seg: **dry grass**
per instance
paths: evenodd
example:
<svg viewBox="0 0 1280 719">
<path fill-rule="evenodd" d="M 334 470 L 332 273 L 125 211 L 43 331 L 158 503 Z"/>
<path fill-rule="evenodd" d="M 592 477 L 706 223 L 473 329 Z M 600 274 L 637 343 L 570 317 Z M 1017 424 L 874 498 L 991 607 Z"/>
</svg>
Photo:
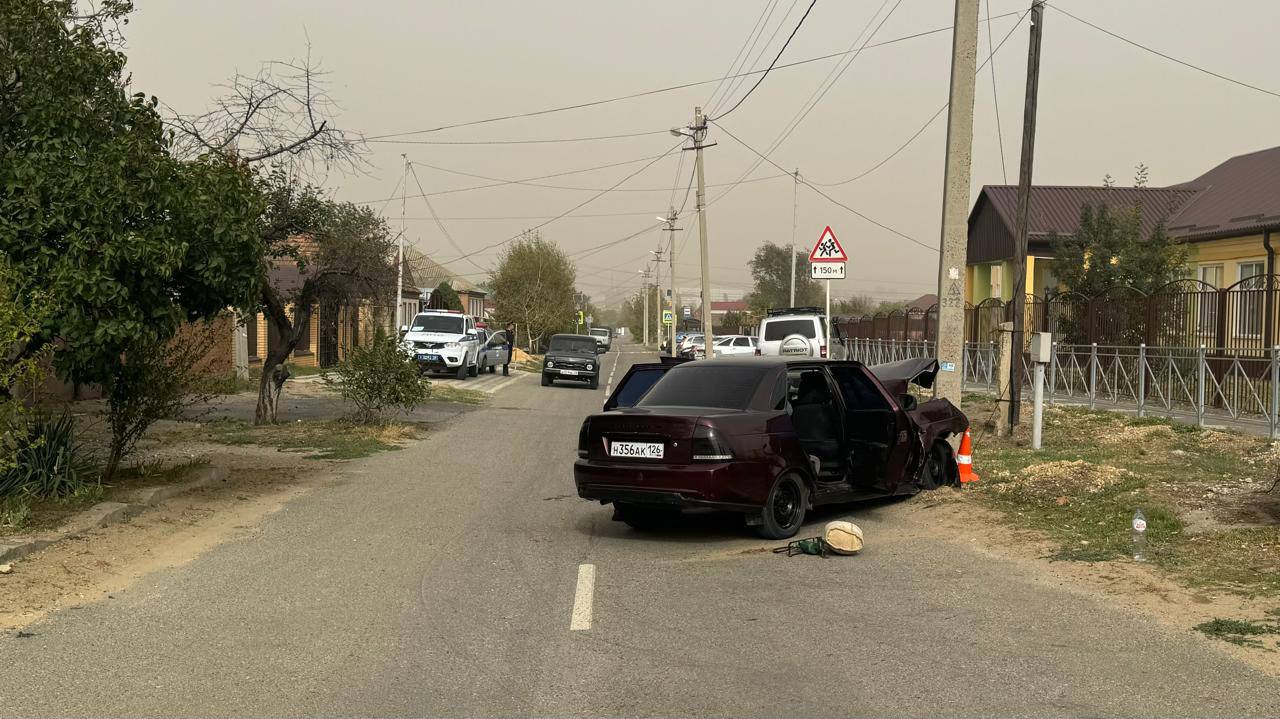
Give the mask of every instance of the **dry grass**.
<svg viewBox="0 0 1280 719">
<path fill-rule="evenodd" d="M 1045 411 L 1044 448 L 1036 453 L 1029 448 L 1029 418 L 1011 438 L 998 438 L 981 428 L 995 407 L 989 397 L 966 397 L 966 408 L 980 432 L 975 438 L 975 468 L 982 476 L 973 497 L 1000 510 L 1015 524 L 1040 529 L 1059 544 L 1057 558 L 1087 561 L 1126 559 L 1130 553 L 1130 523 L 1135 510 L 1141 509 L 1148 520 L 1148 554 L 1153 564 L 1184 584 L 1252 595 L 1280 595 L 1280 491 L 1267 492 L 1280 474 L 1280 448 L 1261 438 L 1233 432 L 1200 429 L 1155 418 L 1134 418 L 1118 413 L 1052 406 Z"/>
</svg>

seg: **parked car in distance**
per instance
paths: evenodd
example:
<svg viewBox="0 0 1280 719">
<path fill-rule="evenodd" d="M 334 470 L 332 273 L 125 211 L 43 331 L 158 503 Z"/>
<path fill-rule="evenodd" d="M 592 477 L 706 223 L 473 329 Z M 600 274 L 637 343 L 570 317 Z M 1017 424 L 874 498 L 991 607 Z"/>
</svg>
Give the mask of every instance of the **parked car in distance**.
<svg viewBox="0 0 1280 719">
<path fill-rule="evenodd" d="M 687 333 L 677 345 L 677 354 L 681 356 L 692 357 L 693 346 L 705 343 L 705 336 L 701 333 Z"/>
<path fill-rule="evenodd" d="M 685 508 L 703 507 L 738 512 L 767 539 L 794 537 L 811 507 L 891 495 L 909 494 L 958 482 L 958 470 L 946 438 L 969 428 L 966 415 L 944 398 L 918 402 L 907 386 L 931 387 L 938 370 L 936 359 L 916 359 L 869 367 L 859 362 L 798 358 L 729 357 L 697 362 L 632 365 L 601 411 L 586 418 L 580 429 L 574 476 L 579 497 L 613 505 L 616 519 L 642 530 Z"/>
<path fill-rule="evenodd" d="M 420 372 L 452 372 L 461 380 L 479 374 L 480 341 L 474 318 L 452 310 L 427 310 L 416 315 L 409 326 L 402 327 L 402 347 L 417 361 Z"/>
<path fill-rule="evenodd" d="M 601 326 L 597 326 L 589 329 L 589 334 L 595 338 L 601 353 L 607 353 L 611 348 L 613 333 L 612 328 Z"/>
<path fill-rule="evenodd" d="M 550 386 L 557 380 L 585 381 L 591 389 L 597 389 L 599 373 L 598 346 L 595 336 L 587 335 L 558 334 L 551 337 L 544 359 L 542 374 L 542 386 Z"/>
<path fill-rule="evenodd" d="M 810 307 L 770 310 L 767 317 L 762 320 L 759 329 L 759 354 L 765 356 L 780 356 L 842 359 L 847 355 L 836 324 L 832 322 L 832 338 L 826 338 L 826 317 L 822 308 Z"/>
<path fill-rule="evenodd" d="M 758 346 L 757 338 L 744 335 L 729 335 L 722 338 L 717 337 L 713 347 L 713 352 L 716 357 L 740 355 L 754 355 Z"/>
<path fill-rule="evenodd" d="M 478 373 L 483 373 L 487 370 L 491 374 L 495 373 L 498 366 L 509 364 L 510 360 L 509 355 L 511 349 L 504 329 L 492 332 L 487 328 L 477 328 L 480 350 L 480 357 L 478 367 Z"/>
</svg>

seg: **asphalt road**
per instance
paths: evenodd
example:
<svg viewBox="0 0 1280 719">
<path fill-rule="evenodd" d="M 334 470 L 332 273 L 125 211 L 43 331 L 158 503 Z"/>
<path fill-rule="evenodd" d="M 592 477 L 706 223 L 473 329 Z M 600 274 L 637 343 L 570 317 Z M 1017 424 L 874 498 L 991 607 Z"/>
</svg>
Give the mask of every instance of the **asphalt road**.
<svg viewBox="0 0 1280 719">
<path fill-rule="evenodd" d="M 223 544 L 185 566 L 152 574 L 110 600 L 58 613 L 29 628 L 34 637 L 0 636 L 0 714 L 28 716 L 144 715 L 683 716 L 1274 716 L 1280 706 L 1280 683 L 1212 650 L 1202 640 L 1044 583 L 1021 566 L 992 559 L 962 544 L 921 537 L 919 510 L 901 503 L 856 506 L 822 514 L 813 524 L 848 515 L 867 531 L 868 550 L 854 559 L 786 558 L 755 550 L 771 547 L 722 517 L 698 518 L 658 534 L 640 535 L 610 520 L 610 510 L 573 497 L 571 468 L 580 419 L 602 404 L 605 388 L 542 387 L 528 374 L 496 394 L 491 406 L 459 416 L 419 445 L 347 465 L 342 484 L 310 493 L 268 518 L 252 537 Z M 635 355 L 616 351 L 604 359 L 618 379 Z"/>
</svg>

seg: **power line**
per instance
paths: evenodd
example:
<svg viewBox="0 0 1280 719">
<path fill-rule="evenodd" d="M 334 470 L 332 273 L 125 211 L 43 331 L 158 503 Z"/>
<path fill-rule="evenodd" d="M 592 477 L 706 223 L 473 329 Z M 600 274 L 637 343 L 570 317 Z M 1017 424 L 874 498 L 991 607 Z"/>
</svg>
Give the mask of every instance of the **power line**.
<svg viewBox="0 0 1280 719">
<path fill-rule="evenodd" d="M 1004 143 L 998 99 L 997 81 L 993 59 L 995 52 L 992 29 L 990 21 L 990 0 L 985 0 L 985 8 L 988 16 L 987 27 L 989 54 L 986 62 L 990 65 L 990 73 L 992 84 L 994 113 L 995 117 L 1003 183 L 1008 185 L 1007 166 L 1004 149 Z"/>
<path fill-rule="evenodd" d="M 690 82 L 619 96 L 523 113 L 518 113 L 444 125 L 418 130 L 382 134 L 366 137 L 365 142 L 390 138 L 426 134 L 452 129 L 549 114 L 591 107 L 721 82 L 726 78 L 722 77 L 712 79 Z M 877 48 L 952 30 L 953 26 L 946 26 L 899 37 L 878 43 L 866 45 L 858 50 Z M 772 69 L 778 70 L 785 69 L 845 56 L 854 51 L 848 50 L 778 65 Z M 758 75 L 766 71 L 752 70 L 733 75 L 734 78 Z M 988 19 L 992 20 L 1018 14 L 1017 12 L 1008 12 Z"/>
<path fill-rule="evenodd" d="M 416 171 L 415 163 L 410 161 L 408 164 L 416 185 L 435 223 L 450 245 L 460 254 L 464 252 L 448 231 L 436 213 L 434 208 L 421 183 Z M 468 258 L 468 262 L 478 269 L 482 270 L 486 269 L 474 261 Z M 406 219 L 402 214 L 402 221 Z"/>
<path fill-rule="evenodd" d="M 664 154 L 656 157 L 639 169 L 622 178 L 612 186 L 597 193 L 566 211 L 548 220 L 542 222 L 530 228 L 526 232 L 536 230 L 546 226 L 592 202 L 602 196 L 616 189 L 621 185 L 651 167 L 659 160 L 679 150 L 683 143 L 683 139 Z M 506 244 L 520 238 L 525 233 L 520 233 L 504 240 L 486 246 L 455 259 L 465 259 L 475 255 Z"/>
<path fill-rule="evenodd" d="M 851 207 L 831 197 L 821 190 L 811 185 L 803 178 L 796 178 L 800 183 L 805 185 L 834 204 L 843 208 L 868 222 L 920 246 L 938 252 L 937 248 L 929 245 L 878 221 Z M 782 171 L 782 167 L 740 139 L 719 122 L 715 125 L 744 147 Z"/>
<path fill-rule="evenodd" d="M 763 33 L 763 26 L 760 32 L 761 33 L 743 58 L 743 64 L 740 70 L 756 67 L 757 63 L 784 25 L 800 0 L 792 0 L 792 3 L 776 25 L 768 40 L 763 43 L 753 58 L 751 54 Z M 717 110 L 736 92 L 743 82 L 745 78 L 734 78 L 716 103 Z M 766 27 L 773 14 L 772 8 L 765 20 Z M 702 106 L 707 109 L 707 114 L 713 114 L 708 104 Z"/>
<path fill-rule="evenodd" d="M 1042 4 L 1074 20 L 1130 45 L 1188 68 L 1230 83 L 1275 97 L 1280 98 L 1280 93 L 1239 80 L 1233 78 L 1170 55 L 1106 29 L 1056 6 L 1045 2 Z"/>
<path fill-rule="evenodd" d="M 917 139 L 947 110 L 949 103 L 945 101 L 940 108 L 912 135 L 891 153 L 867 169 L 849 178 L 834 182 L 808 182 L 812 186 L 831 187 L 845 185 L 868 176 L 886 164 L 903 151 Z M 1020 25 L 1030 11 L 1022 12 L 1006 34 L 982 64 L 978 66 L 977 71 L 981 71 L 1010 38 Z M 988 26 L 991 19 L 1015 15 L 1020 13 L 1008 13 L 988 19 Z"/>
<path fill-rule="evenodd" d="M 597 141 L 659 135 L 668 135 L 666 130 L 660 131 L 648 131 L 596 136 L 518 140 L 485 140 L 463 141 L 409 140 L 381 139 L 369 139 L 365 142 L 388 144 L 434 145 L 510 145 L 567 143 Z"/>
<path fill-rule="evenodd" d="M 440 216 L 436 217 L 428 216 L 408 216 L 404 219 L 419 221 L 424 220 L 461 221 L 504 221 L 537 220 L 549 219 L 555 215 L 523 215 L 521 216 Z M 560 219 L 584 219 L 614 217 L 632 217 L 653 215 L 655 211 L 642 211 L 640 212 L 587 213 L 569 215 Z"/>
<path fill-rule="evenodd" d="M 774 59 L 744 96 L 728 110 L 712 119 L 718 119 L 728 115 L 738 108 L 759 86 L 773 69 L 776 64 L 816 4 L 817 0 L 811 0 L 810 4 L 801 18 L 792 31 Z"/>
<path fill-rule="evenodd" d="M 725 81 L 731 77 L 735 77 L 736 70 L 740 57 L 744 60 L 750 53 L 747 47 L 757 35 L 757 29 L 765 18 L 767 11 L 771 13 L 778 0 L 771 0 L 766 3 L 756 21 L 753 25 L 747 37 L 739 48 L 725 74 L 716 85 L 711 94 L 703 103 L 702 107 L 709 107 L 712 101 L 719 92 Z"/>
</svg>

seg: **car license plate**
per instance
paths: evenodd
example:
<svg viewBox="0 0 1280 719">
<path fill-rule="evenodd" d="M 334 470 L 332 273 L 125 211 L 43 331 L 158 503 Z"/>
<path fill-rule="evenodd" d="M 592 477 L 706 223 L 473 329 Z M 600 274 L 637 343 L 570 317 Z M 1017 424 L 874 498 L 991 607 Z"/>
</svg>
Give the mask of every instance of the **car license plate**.
<svg viewBox="0 0 1280 719">
<path fill-rule="evenodd" d="M 419 360 L 427 361 L 432 362 L 437 362 L 441 360 L 440 355 L 424 353 L 419 353 L 417 356 Z"/>
<path fill-rule="evenodd" d="M 626 442 L 615 441 L 610 443 L 610 456 L 617 457 L 659 459 L 664 459 L 664 445 L 660 443 Z"/>
<path fill-rule="evenodd" d="M 575 376 L 579 374 L 578 370 L 560 369 L 560 374 L 564 375 Z"/>
</svg>

